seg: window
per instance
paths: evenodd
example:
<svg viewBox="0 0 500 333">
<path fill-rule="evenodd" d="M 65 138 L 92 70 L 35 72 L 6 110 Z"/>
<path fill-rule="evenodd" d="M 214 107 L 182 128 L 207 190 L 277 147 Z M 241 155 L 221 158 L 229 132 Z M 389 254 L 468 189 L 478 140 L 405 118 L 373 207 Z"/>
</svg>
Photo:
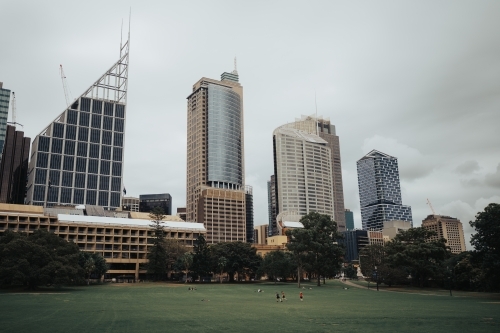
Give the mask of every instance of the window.
<svg viewBox="0 0 500 333">
<path fill-rule="evenodd" d="M 112 175 L 115 176 L 121 176 L 122 168 L 121 163 L 113 163 L 112 166 Z"/>
<path fill-rule="evenodd" d="M 76 163 L 76 171 L 81 172 L 86 172 L 87 163 L 87 159 L 85 158 L 77 158 Z"/>
<path fill-rule="evenodd" d="M 87 157 L 87 153 L 88 145 L 86 142 L 78 142 L 77 155 L 78 156 L 83 157 Z"/>
<path fill-rule="evenodd" d="M 122 148 L 113 147 L 113 161 L 122 161 Z"/>
<path fill-rule="evenodd" d="M 38 147 L 38 151 L 49 152 L 50 140 L 50 138 L 48 137 L 40 136 L 39 138 Z"/>
<path fill-rule="evenodd" d="M 94 143 L 100 143 L 100 130 L 93 129 L 92 128 L 91 133 L 90 141 Z"/>
<path fill-rule="evenodd" d="M 121 192 L 121 179 L 117 177 L 112 177 L 111 186 L 111 191 Z"/>
<path fill-rule="evenodd" d="M 85 174 L 81 173 L 76 173 L 75 176 L 75 183 L 74 187 L 79 188 L 85 188 Z"/>
<path fill-rule="evenodd" d="M 94 128 L 100 129 L 101 127 L 101 116 L 99 115 L 92 115 L 92 122 L 91 127 Z"/>
<path fill-rule="evenodd" d="M 89 155 L 90 158 L 99 158 L 99 145 L 95 144 L 90 144 L 90 148 Z"/>
<path fill-rule="evenodd" d="M 115 131 L 119 132 L 123 132 L 124 130 L 124 121 L 123 119 L 115 118 Z"/>
<path fill-rule="evenodd" d="M 109 176 L 100 176 L 99 187 L 100 190 L 109 191 Z"/>
<path fill-rule="evenodd" d="M 111 160 L 111 147 L 109 146 L 102 146 L 101 153 L 101 159 L 110 160 Z"/>
<path fill-rule="evenodd" d="M 73 203 L 76 204 L 83 204 L 84 202 L 84 190 L 79 189 L 75 189 L 74 192 Z"/>
<path fill-rule="evenodd" d="M 87 188 L 90 189 L 97 189 L 97 175 L 88 175 L 87 182 Z"/>
<path fill-rule="evenodd" d="M 64 156 L 63 165 L 63 170 L 69 171 L 73 171 L 74 159 L 74 157 L 72 156 Z"/>
<path fill-rule="evenodd" d="M 67 124 L 72 124 L 76 125 L 77 123 L 78 116 L 78 112 L 73 110 L 68 110 L 67 113 L 67 121 L 66 119 Z"/>
<path fill-rule="evenodd" d="M 113 124 L 113 118 L 105 116 L 103 120 L 103 129 L 108 130 L 112 130 Z"/>
<path fill-rule="evenodd" d="M 54 137 L 63 138 L 64 130 L 64 125 L 60 123 L 54 123 L 53 126 L 53 135 Z"/>
<path fill-rule="evenodd" d="M 111 193 L 111 199 L 110 206 L 115 207 L 120 207 L 120 194 L 118 193 Z"/>
<path fill-rule="evenodd" d="M 61 154 L 62 152 L 63 140 L 54 138 L 52 140 L 52 145 L 51 149 L 52 153 L 54 153 Z"/>
<path fill-rule="evenodd" d="M 45 169 L 36 169 L 35 180 L 35 184 L 46 184 L 47 170 Z"/>
<path fill-rule="evenodd" d="M 122 147 L 123 145 L 123 134 L 121 133 L 115 133 L 114 136 L 114 146 Z"/>
<path fill-rule="evenodd" d="M 98 172 L 98 162 L 100 162 L 96 159 L 90 159 L 88 165 L 88 173 L 90 173 L 97 174 Z"/>
<path fill-rule="evenodd" d="M 104 105 L 104 114 L 109 116 L 113 116 L 113 104 L 111 103 L 105 102 Z"/>
<path fill-rule="evenodd" d="M 64 151 L 65 155 L 74 155 L 75 151 L 75 141 L 71 141 L 67 140 L 65 142 L 65 147 Z"/>
<path fill-rule="evenodd" d="M 72 189 L 70 188 L 62 188 L 61 191 L 61 203 L 71 203 L 71 195 Z"/>
<path fill-rule="evenodd" d="M 34 193 L 33 200 L 36 201 L 45 201 L 45 186 L 37 185 L 34 188 Z"/>
<path fill-rule="evenodd" d="M 87 191 L 86 202 L 86 204 L 90 205 L 94 205 L 96 204 L 96 200 L 97 192 L 95 191 L 89 191 L 91 190 Z"/>
<path fill-rule="evenodd" d="M 116 104 L 116 112 L 115 116 L 120 118 L 124 118 L 125 114 L 125 110 L 124 105 L 118 104 Z"/>
<path fill-rule="evenodd" d="M 73 125 L 67 125 L 66 130 L 66 139 L 76 140 L 76 129 L 77 127 Z"/>
<path fill-rule="evenodd" d="M 79 124 L 81 126 L 88 127 L 89 125 L 90 115 L 87 113 L 81 112 L 79 116 L 80 119 Z"/>
<path fill-rule="evenodd" d="M 81 102 L 80 109 L 82 111 L 90 111 L 90 106 L 91 100 L 88 98 L 81 98 Z"/>
<path fill-rule="evenodd" d="M 108 206 L 108 197 L 109 193 L 107 192 L 99 191 L 99 206 Z"/>
<path fill-rule="evenodd" d="M 50 167 L 52 169 L 60 169 L 61 167 L 61 155 L 53 154 L 51 154 Z"/>
<path fill-rule="evenodd" d="M 59 187 L 51 186 L 53 187 L 48 188 L 47 201 L 48 202 L 58 202 Z"/>
<path fill-rule="evenodd" d="M 112 132 L 108 131 L 103 131 L 102 145 L 103 144 L 107 145 L 111 145 L 112 143 Z"/>
<path fill-rule="evenodd" d="M 63 172 L 62 177 L 62 181 L 61 186 L 70 187 L 72 187 L 73 177 L 73 173 L 69 172 Z"/>
<path fill-rule="evenodd" d="M 59 184 L 60 175 L 60 171 L 56 170 L 50 170 L 49 175 L 49 179 L 51 183 L 52 186 L 58 186 Z"/>
<path fill-rule="evenodd" d="M 110 173 L 110 163 L 112 162 L 106 161 L 101 161 L 100 173 L 105 175 L 109 175 Z"/>
<path fill-rule="evenodd" d="M 92 111 L 92 113 L 101 114 L 102 114 L 102 101 L 97 100 L 93 100 Z"/>
<path fill-rule="evenodd" d="M 47 168 L 48 164 L 48 155 L 47 153 L 39 152 L 37 154 L 37 167 L 43 168 Z"/>
</svg>

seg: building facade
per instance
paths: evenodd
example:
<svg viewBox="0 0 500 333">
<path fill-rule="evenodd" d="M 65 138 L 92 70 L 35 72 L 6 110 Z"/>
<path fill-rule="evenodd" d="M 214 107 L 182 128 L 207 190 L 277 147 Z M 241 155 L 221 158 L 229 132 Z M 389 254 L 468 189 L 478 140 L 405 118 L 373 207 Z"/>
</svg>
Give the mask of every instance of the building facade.
<svg viewBox="0 0 500 333">
<path fill-rule="evenodd" d="M 334 218 L 334 208 L 332 182 L 331 150 L 327 141 L 315 134 L 293 128 L 286 125 L 278 128 L 273 132 L 274 166 L 276 182 L 275 186 L 277 215 L 286 212 L 294 211 L 302 216 L 312 212 L 329 215 Z"/>
<path fill-rule="evenodd" d="M 119 60 L 52 122 L 33 139 L 28 175 L 27 204 L 49 207 L 64 204 L 77 205 L 81 204 L 98 205 L 110 210 L 114 210 L 122 206 L 123 170 L 125 139 L 125 129 L 128 77 L 129 41 L 122 46 Z"/>
<path fill-rule="evenodd" d="M 412 223 L 412 216 L 411 207 L 402 205 L 399 174 L 397 158 L 388 155 L 374 150 L 357 161 L 358 185 L 359 191 L 362 222 L 362 228 L 365 230 L 383 230 L 383 221 L 402 220 Z"/>
<path fill-rule="evenodd" d="M 187 221 L 186 212 L 186 207 L 177 207 L 176 215 L 181 219 L 184 221 Z"/>
<path fill-rule="evenodd" d="M 123 210 L 127 210 L 133 212 L 139 212 L 140 199 L 136 197 L 123 197 L 122 202 L 122 204 Z"/>
<path fill-rule="evenodd" d="M 253 198 L 253 190 L 252 186 L 245 185 L 245 194 L 246 224 L 246 242 L 250 243 L 254 243 L 254 221 Z"/>
<path fill-rule="evenodd" d="M 236 69 L 230 73 L 222 73 L 220 81 L 206 78 L 202 78 L 193 85 L 192 93 L 187 97 L 187 162 L 186 217 L 189 221 L 203 222 L 207 230 L 207 243 L 241 241 L 245 242 L 247 238 L 246 221 L 246 198 L 244 176 L 243 88 L 239 82 L 239 77 Z"/>
<path fill-rule="evenodd" d="M 165 215 L 172 215 L 172 198 L 170 194 L 166 193 L 160 194 L 148 194 L 140 195 L 139 198 L 140 203 L 139 204 L 139 212 L 152 212 L 156 207 L 160 207 L 163 211 Z"/>
<path fill-rule="evenodd" d="M 259 225 L 254 227 L 254 242 L 252 243 L 256 244 L 265 245 L 268 237 L 268 230 L 269 226 L 267 225 Z"/>
<path fill-rule="evenodd" d="M 267 182 L 268 198 L 268 236 L 278 235 L 277 221 L 276 218 L 277 218 L 276 197 L 276 180 L 274 175 L 272 175 L 270 181 Z"/>
<path fill-rule="evenodd" d="M 388 240 L 392 240 L 398 234 L 402 231 L 406 231 L 412 227 L 412 226 L 411 222 L 394 220 L 395 221 L 386 221 L 383 223 L 383 227 L 382 231 L 383 235 L 387 237 Z"/>
<path fill-rule="evenodd" d="M 462 223 L 457 219 L 449 216 L 435 215 L 428 215 L 422 222 L 422 227 L 428 230 L 436 231 L 437 236 L 431 237 L 430 241 L 435 241 L 442 238 L 446 239 L 446 244 L 450 249 L 451 253 L 457 254 L 466 251 L 465 241 Z"/>
<path fill-rule="evenodd" d="M 0 82 L 0 161 L 2 158 L 2 153 L 7 129 L 8 113 L 10 101 L 11 91 L 3 88 L 3 82 Z"/>
<path fill-rule="evenodd" d="M 31 139 L 24 136 L 24 132 L 16 130 L 15 126 L 8 125 L 3 148 L 3 157 L 0 163 L 0 203 L 24 204 L 25 200 L 27 175 L 30 144 Z"/>
<path fill-rule="evenodd" d="M 343 244 L 345 248 L 345 253 L 344 262 L 351 262 L 354 260 L 358 260 L 361 249 L 370 244 L 369 236 L 368 235 L 368 231 L 364 230 L 353 230 L 351 231 L 346 231 L 342 232 L 343 238 L 339 240 L 339 244 Z"/>
<path fill-rule="evenodd" d="M 352 211 L 349 210 L 351 209 L 345 209 L 345 217 L 346 227 L 346 231 L 353 230 L 355 229 L 354 224 L 354 216 Z"/>
</svg>

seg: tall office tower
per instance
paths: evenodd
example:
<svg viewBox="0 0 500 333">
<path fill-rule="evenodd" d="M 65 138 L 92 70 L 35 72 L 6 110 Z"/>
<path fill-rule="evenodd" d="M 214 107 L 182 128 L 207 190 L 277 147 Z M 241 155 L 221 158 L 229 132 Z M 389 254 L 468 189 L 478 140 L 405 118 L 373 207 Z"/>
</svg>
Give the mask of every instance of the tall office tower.
<svg viewBox="0 0 500 333">
<path fill-rule="evenodd" d="M 11 91 L 3 88 L 3 82 L 0 82 L 0 159 L 1 161 L 5 137 L 6 137 L 7 123 L 8 117 L 8 113 Z"/>
<path fill-rule="evenodd" d="M 331 150 L 326 141 L 317 135 L 300 130 L 285 125 L 274 130 L 273 135 L 274 163 L 276 182 L 275 186 L 277 214 L 285 212 L 294 212 L 294 215 L 305 215 L 311 212 L 330 215 L 334 219 L 334 211 L 332 181 Z"/>
<path fill-rule="evenodd" d="M 374 230 L 378 231 L 383 229 L 383 222 L 388 221 L 400 220 L 412 223 L 412 216 L 411 207 L 402 205 L 399 174 L 397 158 L 391 156 L 375 150 L 372 151 L 359 160 L 357 162 L 358 183 L 360 200 L 362 223 L 363 230 Z"/>
<path fill-rule="evenodd" d="M 342 175 L 341 160 L 339 138 L 336 134 L 336 130 L 328 118 L 319 117 L 313 115 L 309 116 L 302 116 L 301 118 L 297 118 L 294 122 L 286 125 L 312 134 L 316 134 L 326 141 L 327 141 L 327 145 L 331 150 L 332 180 L 334 207 L 334 219 L 337 223 L 339 231 L 346 231 L 346 226 L 344 210 L 344 201 Z"/>
<path fill-rule="evenodd" d="M 0 163 L 0 203 L 19 204 L 24 204 L 28 166 L 30 138 L 24 137 L 24 132 L 20 131 L 16 131 L 16 127 L 8 125 L 5 139 L 5 143 L 3 147 L 3 157 Z"/>
<path fill-rule="evenodd" d="M 268 218 L 269 222 L 268 231 L 268 236 L 278 235 L 277 220 L 276 221 L 277 216 L 276 209 L 276 202 L 275 181 L 275 177 L 276 176 L 272 175 L 270 181 L 267 182 L 268 194 Z"/>
<path fill-rule="evenodd" d="M 75 100 L 33 140 L 28 180 L 27 203 L 47 207 L 64 204 L 79 204 L 98 205 L 110 210 L 121 207 L 125 133 L 125 122 L 128 80 L 129 48 L 129 40 L 121 47 L 119 60 L 81 95 Z"/>
<path fill-rule="evenodd" d="M 246 220 L 244 181 L 243 113 L 243 88 L 238 82 L 239 78 L 236 69 L 230 73 L 222 73 L 220 81 L 203 77 L 193 85 L 192 93 L 187 97 L 187 173 L 186 214 L 187 220 L 204 223 L 207 233 L 207 243 L 242 241 L 246 240 Z"/>
<path fill-rule="evenodd" d="M 163 211 L 165 215 L 172 215 L 172 198 L 170 194 L 166 193 L 160 194 L 145 194 L 139 196 L 140 203 L 139 204 L 139 212 L 152 212 L 156 207 L 160 207 Z"/>
<path fill-rule="evenodd" d="M 349 209 L 345 209 L 345 215 L 346 227 L 346 231 L 353 230 L 354 230 L 354 219 L 353 212 Z"/>
<path fill-rule="evenodd" d="M 253 198 L 253 190 L 252 186 L 246 185 L 245 188 L 245 196 L 246 218 L 246 242 L 251 243 L 255 242 L 254 241 L 254 221 Z"/>
<path fill-rule="evenodd" d="M 460 220 L 449 216 L 433 215 L 428 215 L 422 222 L 422 227 L 428 230 L 436 231 L 437 236 L 431 237 L 430 241 L 436 241 L 442 238 L 446 239 L 447 243 L 446 245 L 450 247 L 450 251 L 455 254 L 457 254 L 466 251 L 466 248 L 463 230 L 463 226 Z"/>
</svg>

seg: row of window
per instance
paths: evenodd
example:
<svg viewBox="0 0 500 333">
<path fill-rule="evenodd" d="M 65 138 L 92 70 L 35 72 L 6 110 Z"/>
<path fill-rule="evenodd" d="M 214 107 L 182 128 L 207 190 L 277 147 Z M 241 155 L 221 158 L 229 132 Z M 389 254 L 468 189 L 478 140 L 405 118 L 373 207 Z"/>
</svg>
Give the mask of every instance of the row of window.
<svg viewBox="0 0 500 333">
<path fill-rule="evenodd" d="M 92 113 L 98 114 L 102 114 L 103 110 L 105 115 L 113 116 L 113 106 L 115 106 L 115 116 L 120 118 L 124 118 L 125 114 L 125 109 L 124 105 L 120 104 L 116 104 L 107 102 L 103 102 L 99 100 L 93 100 L 89 98 L 80 98 L 80 111 L 85 111 L 90 112 L 92 108 Z M 77 102 L 71 107 L 76 108 L 77 106 Z M 104 105 L 104 111 L 103 109 Z"/>
<path fill-rule="evenodd" d="M 63 154 L 63 142 L 64 144 L 64 155 L 75 155 L 75 150 L 79 157 L 87 157 L 87 152 L 89 157 L 94 158 L 99 158 L 99 149 L 101 145 L 84 142 L 79 142 L 67 140 L 53 138 L 50 151 L 55 154 Z M 39 137 L 38 152 L 49 152 L 49 144 L 50 138 L 46 137 Z M 102 145 L 102 159 L 111 159 L 111 146 Z M 114 152 L 122 151 L 122 148 L 117 148 L 122 146 L 123 134 L 119 136 L 115 135 L 115 139 L 114 141 L 115 145 Z M 111 136 L 107 137 L 104 134 L 103 138 L 103 143 L 111 145 Z M 107 133 L 111 134 L 111 132 L 104 132 Z"/>
<path fill-rule="evenodd" d="M 118 207 L 120 206 L 120 192 L 113 192 L 89 190 L 66 188 L 52 187 L 48 189 L 46 200 L 49 203 L 56 203 L 81 204 L 105 206 Z M 46 187 L 44 186 L 36 185 L 34 189 L 34 194 L 33 201 L 45 202 L 45 194 Z"/>
<path fill-rule="evenodd" d="M 89 129 L 81 126 L 78 131 L 78 141 L 87 142 L 89 141 L 89 132 L 90 134 L 90 142 L 95 143 L 101 143 L 101 135 L 102 137 L 102 144 L 113 145 L 122 147 L 124 134 L 122 133 L 114 132 L 97 129 Z M 77 126 L 73 125 L 66 125 L 66 133 L 64 136 L 64 124 L 58 123 L 53 123 L 53 137 L 52 149 L 57 148 L 57 143 L 61 141 L 61 149 L 63 141 L 55 138 L 65 138 L 71 140 L 77 140 Z M 39 139 L 39 150 L 44 151 L 48 151 L 50 144 L 50 137 L 42 136 Z"/>
<path fill-rule="evenodd" d="M 78 157 L 75 164 L 75 158 L 72 156 L 64 156 L 62 159 L 62 155 L 51 155 L 50 164 L 50 169 L 60 170 L 62 165 L 62 171 L 68 171 L 85 172 L 85 173 L 109 175 L 111 171 L 112 176 L 121 176 L 122 172 L 122 164 L 118 162 L 113 162 L 102 160 L 82 158 Z M 44 153 L 38 153 L 37 164 L 37 170 L 40 168 L 46 169 L 49 167 L 48 158 L 48 154 Z M 116 158 L 121 160 L 121 155 Z"/>
<path fill-rule="evenodd" d="M 102 175 L 99 176 L 92 174 L 87 175 L 83 173 L 63 172 L 56 170 L 37 169 L 35 176 L 35 184 L 39 184 L 44 185 L 48 183 L 51 186 L 57 187 L 59 184 L 64 187 L 69 187 L 93 189 L 98 189 L 98 179 L 99 181 L 99 189 L 109 191 L 111 186 L 111 191 L 121 191 L 121 177 L 113 177 Z M 74 183 L 72 182 L 74 177 Z M 48 177 L 48 182 L 47 181 L 47 175 Z"/>
<path fill-rule="evenodd" d="M 85 127 L 90 127 L 98 129 L 113 130 L 113 121 L 114 123 L 114 130 L 118 132 L 124 132 L 124 119 L 98 115 L 94 114 L 92 116 L 89 114 L 84 112 L 80 112 L 73 110 L 68 110 L 66 114 L 66 123 L 68 124 L 77 125 Z M 61 132 L 57 132 L 58 134 Z"/>
</svg>

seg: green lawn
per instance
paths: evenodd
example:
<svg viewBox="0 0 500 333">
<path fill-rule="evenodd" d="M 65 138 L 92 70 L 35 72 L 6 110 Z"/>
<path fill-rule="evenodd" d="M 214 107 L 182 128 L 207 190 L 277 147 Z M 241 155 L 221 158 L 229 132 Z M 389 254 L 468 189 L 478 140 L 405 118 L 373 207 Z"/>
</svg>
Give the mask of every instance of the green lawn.
<svg viewBox="0 0 500 333">
<path fill-rule="evenodd" d="M 206 284 L 196 285 L 197 291 L 188 291 L 188 285 L 146 283 L 140 284 L 117 284 L 66 289 L 57 292 L 52 290 L 36 293 L 0 292 L 0 332 L 287 332 L 454 332 L 500 332 L 500 297 L 460 293 L 458 297 L 391 292 L 352 288 L 344 290 L 344 285 L 337 281 L 327 281 L 326 286 L 316 287 L 311 284 L 304 291 L 304 302 L 299 301 L 299 290 L 295 284 Z M 276 303 L 275 291 L 286 293 L 288 300 L 283 303 Z M 264 289 L 263 293 L 256 293 L 258 288 Z"/>
</svg>

